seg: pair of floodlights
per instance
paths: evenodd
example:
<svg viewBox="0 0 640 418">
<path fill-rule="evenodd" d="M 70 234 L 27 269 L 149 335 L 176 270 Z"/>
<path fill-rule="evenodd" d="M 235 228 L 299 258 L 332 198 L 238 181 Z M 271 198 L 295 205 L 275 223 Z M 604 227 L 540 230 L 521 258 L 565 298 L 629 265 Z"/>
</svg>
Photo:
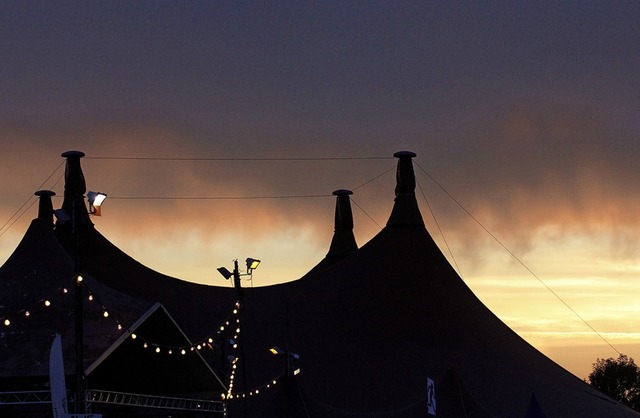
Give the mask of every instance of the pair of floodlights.
<svg viewBox="0 0 640 418">
<path fill-rule="evenodd" d="M 247 258 L 246 261 L 246 268 L 247 266 L 246 274 L 251 275 L 253 270 L 257 268 L 261 261 L 257 259 Z M 217 270 L 225 279 L 229 280 L 237 271 L 237 261 L 234 268 L 234 272 L 229 271 L 226 267 L 219 267 Z"/>
<path fill-rule="evenodd" d="M 87 199 L 89 203 L 89 214 L 95 216 L 101 216 L 101 207 L 103 203 L 107 196 L 106 193 L 89 191 L 87 194 Z M 53 211 L 55 215 L 59 222 L 63 223 L 70 222 L 73 216 L 63 209 L 58 209 Z"/>
</svg>

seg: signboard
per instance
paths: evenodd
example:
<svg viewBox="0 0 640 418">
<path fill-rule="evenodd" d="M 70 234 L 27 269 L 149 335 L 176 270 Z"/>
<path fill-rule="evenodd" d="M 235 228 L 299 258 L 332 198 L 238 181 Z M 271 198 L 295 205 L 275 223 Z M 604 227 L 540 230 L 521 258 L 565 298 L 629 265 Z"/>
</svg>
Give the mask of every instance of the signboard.
<svg viewBox="0 0 640 418">
<path fill-rule="evenodd" d="M 435 383 L 431 378 L 427 378 L 427 411 L 428 415 L 432 416 L 436 416 L 436 406 Z"/>
</svg>

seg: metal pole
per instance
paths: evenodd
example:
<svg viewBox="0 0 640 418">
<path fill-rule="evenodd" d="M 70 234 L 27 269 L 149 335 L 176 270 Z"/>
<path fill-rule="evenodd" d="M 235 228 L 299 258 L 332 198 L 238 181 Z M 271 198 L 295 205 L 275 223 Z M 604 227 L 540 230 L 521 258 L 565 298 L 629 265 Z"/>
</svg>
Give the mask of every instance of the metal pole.
<svg viewBox="0 0 640 418">
<path fill-rule="evenodd" d="M 83 365 L 83 285 L 80 274 L 79 237 L 79 228 L 77 216 L 77 199 L 73 199 L 72 214 L 72 233 L 75 247 L 74 251 L 75 259 L 75 329 L 75 365 L 76 369 L 75 412 L 78 414 L 85 414 L 85 408 L 84 374 Z"/>
<path fill-rule="evenodd" d="M 240 275 L 238 265 L 238 259 L 234 260 L 234 268 L 233 272 L 234 282 L 234 286 L 237 292 L 237 299 L 242 305 L 243 299 L 243 290 L 241 284 Z"/>
</svg>

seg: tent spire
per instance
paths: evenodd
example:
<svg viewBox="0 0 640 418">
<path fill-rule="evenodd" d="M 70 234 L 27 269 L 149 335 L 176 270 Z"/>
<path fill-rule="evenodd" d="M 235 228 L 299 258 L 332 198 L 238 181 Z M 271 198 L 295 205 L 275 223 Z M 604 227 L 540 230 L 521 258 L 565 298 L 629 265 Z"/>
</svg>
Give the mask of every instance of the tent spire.
<svg viewBox="0 0 640 418">
<path fill-rule="evenodd" d="M 86 184 L 80 163 L 80 159 L 86 155 L 80 151 L 66 151 L 60 155 L 67 159 L 65 171 L 65 178 L 64 199 L 62 208 L 68 216 L 73 217 L 75 212 L 76 220 L 81 225 L 92 224 L 89 217 L 88 210 L 84 201 L 84 194 L 86 191 Z"/>
<path fill-rule="evenodd" d="M 412 158 L 416 157 L 416 154 L 410 151 L 399 151 L 394 154 L 394 157 L 398 158 L 398 162 L 396 174 L 395 200 L 393 209 L 387 224 L 388 227 L 404 226 L 424 226 L 424 222 L 420 213 L 415 196 L 416 181 L 412 162 Z"/>
<path fill-rule="evenodd" d="M 50 190 L 37 190 L 34 194 L 39 197 L 39 201 L 38 218 L 44 220 L 48 226 L 53 227 L 53 207 L 51 197 L 56 195 L 56 193 Z"/>
<path fill-rule="evenodd" d="M 327 257 L 332 258 L 340 258 L 348 256 L 358 249 L 353 232 L 354 225 L 349 196 L 354 192 L 344 189 L 334 190 L 333 195 L 337 196 L 335 211 L 335 222 L 334 233 Z"/>
</svg>

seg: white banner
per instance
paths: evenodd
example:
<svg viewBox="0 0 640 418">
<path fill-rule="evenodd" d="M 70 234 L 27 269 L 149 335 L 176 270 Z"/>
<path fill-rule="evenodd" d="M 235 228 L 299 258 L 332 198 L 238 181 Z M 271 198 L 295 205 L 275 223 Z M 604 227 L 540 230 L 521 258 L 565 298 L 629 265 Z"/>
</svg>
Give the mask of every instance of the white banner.
<svg viewBox="0 0 640 418">
<path fill-rule="evenodd" d="M 61 338 L 61 334 L 56 334 L 51 347 L 50 354 L 49 364 L 50 384 L 53 413 L 53 418 L 61 418 L 67 415 L 67 407 L 66 388 L 64 368 L 62 348 Z"/>
<path fill-rule="evenodd" d="M 427 377 L 427 411 L 428 415 L 436 416 L 436 403 L 435 388 L 435 384 L 433 380 Z"/>
</svg>

